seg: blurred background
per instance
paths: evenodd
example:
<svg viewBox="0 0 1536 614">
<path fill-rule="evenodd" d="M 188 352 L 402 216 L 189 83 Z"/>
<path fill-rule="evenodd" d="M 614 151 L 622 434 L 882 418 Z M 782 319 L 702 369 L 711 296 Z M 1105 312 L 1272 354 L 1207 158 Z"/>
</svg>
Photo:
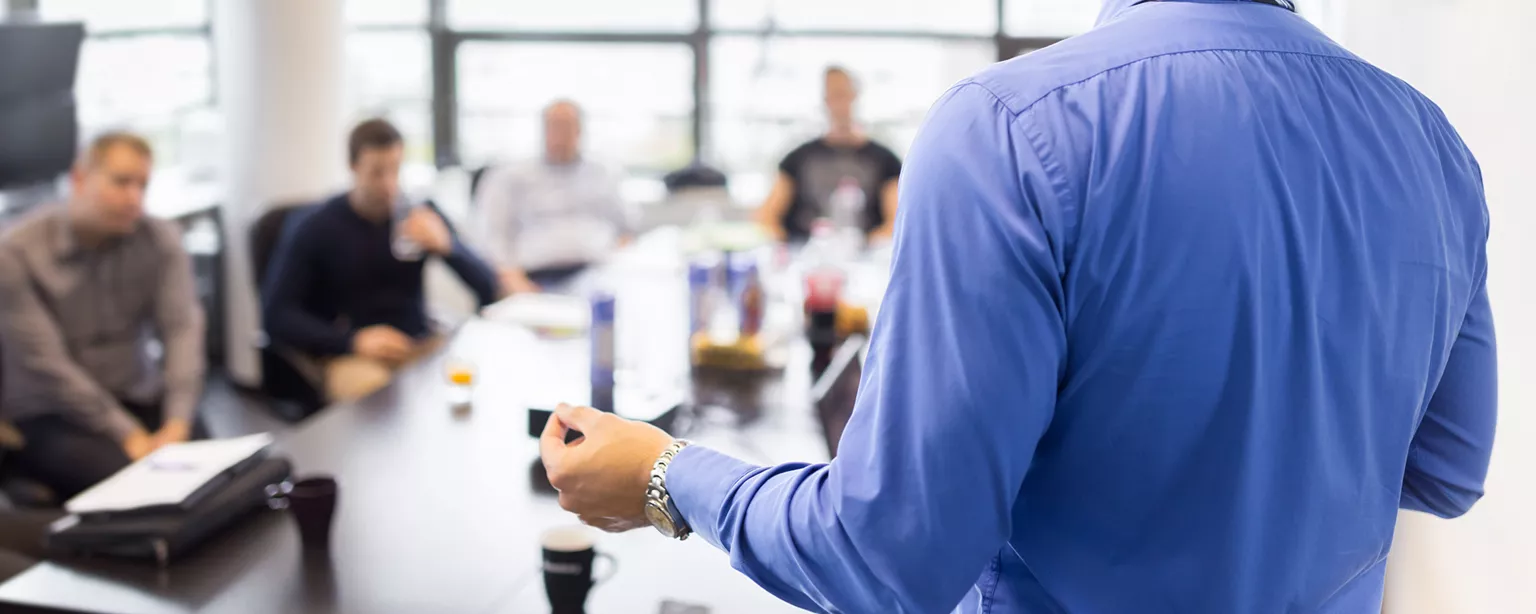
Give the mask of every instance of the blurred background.
<svg viewBox="0 0 1536 614">
<path fill-rule="evenodd" d="M 156 147 L 159 199 L 219 203 L 224 217 L 212 240 L 240 244 L 244 223 L 273 201 L 317 195 L 343 186 L 342 131 L 360 118 L 386 116 L 406 132 L 409 182 L 430 190 L 447 171 L 466 175 L 488 165 L 536 156 L 540 150 L 539 111 L 554 98 L 572 98 L 585 106 L 587 152 L 625 170 L 624 196 L 641 210 L 664 199 L 661 177 L 698 159 L 727 173 L 732 201 L 754 207 L 767 194 L 777 163 L 792 146 L 823 131 L 822 72 L 831 63 L 849 68 L 863 87 L 857 114 L 872 135 L 903 155 L 931 102 L 950 85 L 973 72 L 1090 29 L 1100 8 L 1095 0 L 420 0 L 0 0 L 0 18 L 19 23 L 79 22 L 86 28 L 74 89 L 81 138 L 111 128 L 128 128 L 149 135 Z M 1494 225 L 1490 282 L 1500 334 L 1503 413 L 1487 498 L 1463 520 L 1440 523 L 1405 514 L 1394 553 L 1387 608 L 1393 614 L 1536 612 L 1536 451 L 1536 420 L 1528 410 L 1536 400 L 1536 298 L 1531 289 L 1533 214 L 1536 121 L 1528 111 L 1536 92 L 1536 9 L 1528 2 L 1493 0 L 1297 0 L 1299 12 L 1335 39 L 1440 102 L 1482 163 Z M 229 263 L 216 309 L 234 321 L 251 318 L 246 265 Z M 272 173 L 284 163 L 318 168 L 298 185 L 273 187 Z M 323 116 L 314 131 L 273 125 L 273 118 Z M 318 152 L 278 161 L 294 138 Z M 245 327 L 228 326 L 229 348 L 242 347 Z M 12 196 L 0 206 L 17 208 L 30 200 Z M 230 352 L 229 368 L 238 374 L 241 361 Z"/>
<path fill-rule="evenodd" d="M 563 97 L 580 101 L 587 111 L 586 148 L 641 179 L 657 179 L 697 156 L 731 175 L 734 196 L 755 201 L 765 196 L 775 164 L 792 146 L 818 134 L 823 126 L 820 97 L 821 71 L 830 63 L 850 68 L 862 85 L 860 116 L 870 134 L 903 155 L 930 103 L 951 84 L 993 62 L 1013 57 L 1091 28 L 1100 7 L 1095 0 L 839 0 L 653 0 L 641 3 L 618 0 L 344 0 L 344 64 L 340 71 L 348 120 L 384 115 L 405 131 L 411 161 L 425 165 L 478 167 L 533 155 L 539 146 L 538 113 L 550 100 Z M 215 173 L 224 122 L 213 23 L 218 4 L 210 0 L 5 0 L 15 12 L 34 10 L 41 21 L 80 21 L 87 28 L 77 83 L 80 124 L 85 135 L 111 127 L 129 127 L 153 137 L 160 165 Z M 1324 29 L 1335 28 L 1334 0 L 1302 0 L 1300 10 Z"/>
</svg>

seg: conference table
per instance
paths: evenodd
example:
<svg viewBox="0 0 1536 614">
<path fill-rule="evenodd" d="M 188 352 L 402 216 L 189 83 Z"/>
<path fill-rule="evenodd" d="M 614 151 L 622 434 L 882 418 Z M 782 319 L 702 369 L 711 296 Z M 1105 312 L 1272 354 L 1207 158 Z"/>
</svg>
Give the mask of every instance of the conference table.
<svg viewBox="0 0 1536 614">
<path fill-rule="evenodd" d="M 459 327 L 443 351 L 401 371 L 389 387 L 362 401 L 329 407 L 277 440 L 275 452 L 292 459 L 296 476 L 334 475 L 340 492 L 329 555 L 306 553 L 286 512 L 260 510 L 165 569 L 147 563 L 100 560 L 61 560 L 42 562 L 0 586 L 0 603 L 45 612 L 175 613 L 188 612 L 416 612 L 479 613 L 548 611 L 540 568 L 540 533 L 578 522 L 533 484 L 539 444 L 529 434 L 528 408 L 549 408 L 559 401 L 586 402 L 589 396 L 589 340 L 543 338 L 525 327 L 476 318 Z M 751 380 L 696 371 L 688 364 L 686 283 L 673 237 L 614 261 L 593 276 L 617 296 L 618 412 L 623 414 L 628 399 L 686 398 L 672 422 L 672 432 L 754 463 L 827 460 L 826 444 L 809 399 L 809 347 L 790 342 L 787 367 Z M 590 613 L 649 614 L 667 600 L 703 606 L 718 614 L 796 612 L 729 567 L 727 556 L 699 538 L 678 542 L 644 530 L 598 537 L 597 549 L 614 557 L 615 570 L 598 563 L 598 575 L 612 575 L 596 586 L 586 604 Z M 450 409 L 447 365 L 468 363 L 476 370 L 469 410 Z"/>
</svg>

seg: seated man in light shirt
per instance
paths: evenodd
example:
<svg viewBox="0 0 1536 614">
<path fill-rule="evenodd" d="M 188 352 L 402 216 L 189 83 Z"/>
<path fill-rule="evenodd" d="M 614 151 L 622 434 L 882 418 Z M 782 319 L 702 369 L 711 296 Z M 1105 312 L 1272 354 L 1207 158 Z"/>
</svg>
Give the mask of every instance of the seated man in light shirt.
<svg viewBox="0 0 1536 614">
<path fill-rule="evenodd" d="M 543 158 L 491 170 L 479 185 L 476 202 L 485 252 L 498 268 L 503 288 L 508 293 L 540 291 L 541 287 L 570 277 L 573 273 L 603 257 L 629 240 L 633 228 L 618 189 L 620 176 L 615 172 L 580 155 L 582 112 L 574 102 L 562 100 L 550 104 L 543 112 L 545 151 Z"/>
</svg>

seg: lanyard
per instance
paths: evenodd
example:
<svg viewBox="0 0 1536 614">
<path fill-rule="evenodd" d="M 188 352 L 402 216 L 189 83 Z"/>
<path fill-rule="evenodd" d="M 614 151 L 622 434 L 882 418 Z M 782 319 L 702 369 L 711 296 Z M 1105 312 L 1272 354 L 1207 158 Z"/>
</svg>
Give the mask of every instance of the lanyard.
<svg viewBox="0 0 1536 614">
<path fill-rule="evenodd" d="M 1296 10 L 1292 0 L 1248 0 L 1255 3 L 1279 7 L 1294 12 Z M 1163 0 L 1141 0 L 1134 5 L 1137 5 L 1152 2 L 1158 2 Z"/>
</svg>

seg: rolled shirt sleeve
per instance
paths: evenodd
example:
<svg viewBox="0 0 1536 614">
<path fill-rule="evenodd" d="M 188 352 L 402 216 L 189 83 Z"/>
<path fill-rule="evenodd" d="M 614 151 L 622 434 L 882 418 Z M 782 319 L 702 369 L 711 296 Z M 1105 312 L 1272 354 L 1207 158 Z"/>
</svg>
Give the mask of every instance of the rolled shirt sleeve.
<svg viewBox="0 0 1536 614">
<path fill-rule="evenodd" d="M 1445 519 L 1464 515 L 1483 494 L 1494 442 L 1497 418 L 1497 355 L 1493 317 L 1486 289 L 1486 266 L 1464 321 L 1452 348 L 1444 370 L 1412 440 L 1405 469 L 1400 507 L 1432 514 Z"/>
</svg>

